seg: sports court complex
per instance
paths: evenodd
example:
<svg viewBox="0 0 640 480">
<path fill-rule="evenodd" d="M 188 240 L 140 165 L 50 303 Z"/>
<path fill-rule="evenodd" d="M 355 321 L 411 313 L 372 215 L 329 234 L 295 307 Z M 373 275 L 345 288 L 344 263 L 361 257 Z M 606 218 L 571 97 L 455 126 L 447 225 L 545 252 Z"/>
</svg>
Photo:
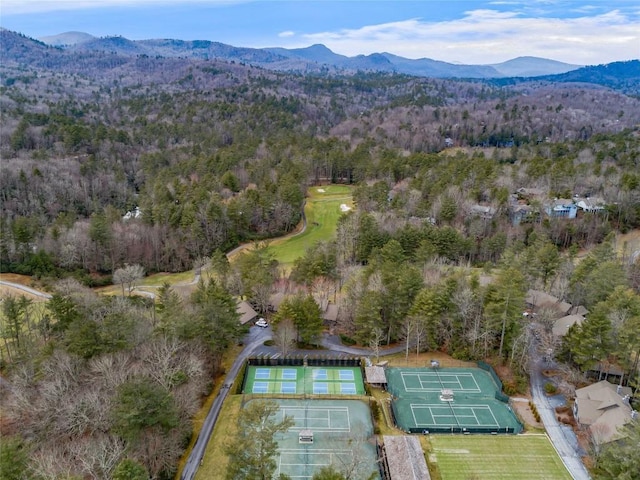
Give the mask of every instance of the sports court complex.
<svg viewBox="0 0 640 480">
<path fill-rule="evenodd" d="M 264 366 L 248 365 L 244 378 L 243 393 L 248 394 L 259 394 L 278 395 L 282 394 L 303 395 L 365 395 L 362 373 L 360 367 L 296 366 Z"/>
<path fill-rule="evenodd" d="M 477 368 L 389 368 L 386 373 L 389 391 L 394 397 L 391 406 L 397 425 L 406 432 L 414 433 L 520 433 L 523 427 L 507 404 L 508 397 L 501 393 L 502 386 L 496 382 L 490 372 Z"/>
<path fill-rule="evenodd" d="M 374 472 L 380 477 L 377 467 L 377 455 L 369 406 L 367 402 L 356 400 L 272 399 L 281 407 L 276 414 L 276 421 L 281 421 L 285 415 L 292 417 L 295 423 L 288 431 L 277 436 L 279 453 L 276 459 L 277 465 L 276 475 L 285 474 L 294 479 L 309 479 L 324 466 L 333 465 L 339 468 L 352 466 L 356 475 L 352 478 L 366 478 Z"/>
</svg>

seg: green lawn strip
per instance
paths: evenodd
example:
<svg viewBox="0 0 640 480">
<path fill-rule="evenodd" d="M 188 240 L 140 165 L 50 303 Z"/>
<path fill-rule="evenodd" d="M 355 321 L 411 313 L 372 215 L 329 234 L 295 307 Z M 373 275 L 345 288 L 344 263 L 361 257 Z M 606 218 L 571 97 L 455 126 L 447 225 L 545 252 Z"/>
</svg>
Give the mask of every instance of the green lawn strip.
<svg viewBox="0 0 640 480">
<path fill-rule="evenodd" d="M 242 395 L 229 395 L 223 404 L 221 411 L 206 449 L 201 466 L 197 470 L 194 480 L 209 480 L 224 479 L 228 457 L 225 452 L 225 446 L 234 436 L 237 429 L 237 423 L 242 404 Z"/>
<path fill-rule="evenodd" d="M 442 480 L 467 480 L 471 478 L 478 480 L 522 480 L 572 479 L 546 435 L 493 436 L 489 435 L 472 435 L 468 436 L 454 435 L 432 435 L 430 439 L 433 447 L 433 452 L 430 460 L 435 461 L 440 472 Z"/>
<path fill-rule="evenodd" d="M 320 187 L 313 187 L 309 189 L 305 210 L 307 225 L 305 232 L 288 238 L 273 241 L 269 243 L 269 250 L 284 268 L 290 268 L 296 259 L 304 255 L 307 249 L 316 243 L 334 238 L 338 220 L 343 213 L 339 207 L 343 204 L 352 207 L 351 187 L 338 185 Z M 318 193 L 318 188 L 325 191 Z"/>
</svg>

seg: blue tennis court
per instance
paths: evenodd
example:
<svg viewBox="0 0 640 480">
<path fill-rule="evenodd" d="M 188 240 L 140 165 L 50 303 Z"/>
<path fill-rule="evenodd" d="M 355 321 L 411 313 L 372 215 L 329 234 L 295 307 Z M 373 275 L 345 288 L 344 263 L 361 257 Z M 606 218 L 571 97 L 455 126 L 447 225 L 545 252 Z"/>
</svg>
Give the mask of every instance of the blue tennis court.
<svg viewBox="0 0 640 480">
<path fill-rule="evenodd" d="M 354 372 L 351 370 L 340 370 L 339 373 L 339 379 L 342 381 L 353 381 L 354 379 Z"/>
<path fill-rule="evenodd" d="M 314 382 L 313 385 L 313 393 L 316 394 L 328 394 L 329 392 L 329 387 L 327 383 L 321 382 Z"/>
<path fill-rule="evenodd" d="M 297 377 L 297 371 L 294 369 L 283 369 L 282 372 L 282 379 L 289 380 L 295 380 Z"/>
<path fill-rule="evenodd" d="M 313 379 L 316 380 L 326 380 L 328 379 L 327 370 L 325 369 L 314 369 L 313 372 Z"/>
</svg>

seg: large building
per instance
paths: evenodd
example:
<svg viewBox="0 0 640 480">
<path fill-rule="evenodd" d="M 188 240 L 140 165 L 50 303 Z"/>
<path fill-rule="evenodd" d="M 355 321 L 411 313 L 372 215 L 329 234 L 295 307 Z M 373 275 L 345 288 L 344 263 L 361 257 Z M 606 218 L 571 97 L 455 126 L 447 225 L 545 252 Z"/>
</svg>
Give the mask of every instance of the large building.
<svg viewBox="0 0 640 480">
<path fill-rule="evenodd" d="M 574 415 L 578 422 L 589 429 L 594 443 L 603 444 L 617 439 L 617 430 L 630 421 L 638 414 L 632 410 L 629 401 L 632 389 L 626 387 L 616 386 L 605 380 L 577 390 L 574 406 Z"/>
</svg>

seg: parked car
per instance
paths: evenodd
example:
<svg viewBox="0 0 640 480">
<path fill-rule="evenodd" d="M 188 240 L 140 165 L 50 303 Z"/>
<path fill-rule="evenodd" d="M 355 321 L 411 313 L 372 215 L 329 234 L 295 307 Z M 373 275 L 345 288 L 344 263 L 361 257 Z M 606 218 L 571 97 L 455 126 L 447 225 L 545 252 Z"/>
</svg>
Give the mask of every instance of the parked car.
<svg viewBox="0 0 640 480">
<path fill-rule="evenodd" d="M 256 321 L 255 325 L 259 327 L 264 328 L 268 327 L 268 323 L 267 322 L 264 318 L 260 318 L 260 319 Z"/>
</svg>

